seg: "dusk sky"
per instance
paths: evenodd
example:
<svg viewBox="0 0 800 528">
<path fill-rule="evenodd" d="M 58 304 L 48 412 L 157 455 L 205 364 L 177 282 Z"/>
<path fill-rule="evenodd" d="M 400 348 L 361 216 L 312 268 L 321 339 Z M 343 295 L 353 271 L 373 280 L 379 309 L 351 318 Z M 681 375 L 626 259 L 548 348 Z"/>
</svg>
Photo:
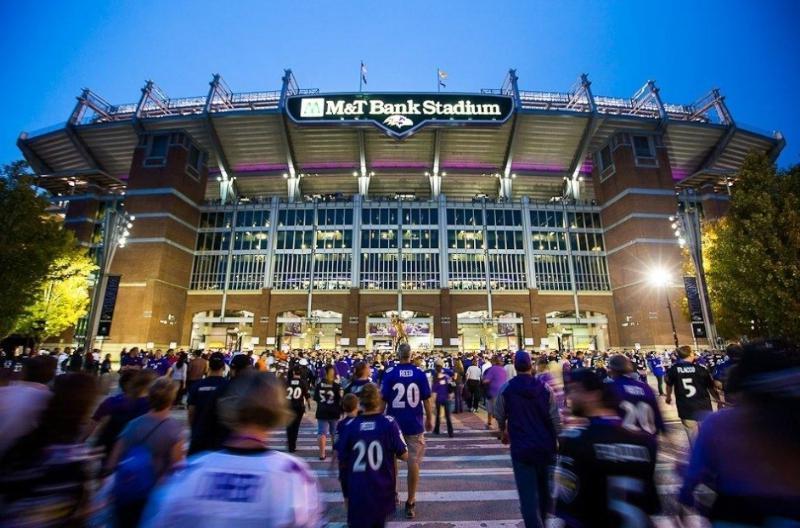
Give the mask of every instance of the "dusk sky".
<svg viewBox="0 0 800 528">
<path fill-rule="evenodd" d="M 32 2 L 0 0 L 0 94 L 5 105 L 0 123 L 0 164 L 22 158 L 15 144 L 20 131 L 32 131 L 65 122 L 82 87 L 88 87 L 112 103 L 136 102 L 146 79 L 152 79 L 171 97 L 205 95 L 212 73 L 220 73 L 234 91 L 278 90 L 283 69 L 291 67 L 301 86 L 330 91 L 357 91 L 360 59 L 368 66 L 368 89 L 375 91 L 435 91 L 437 66 L 449 74 L 446 90 L 467 92 L 499 87 L 509 67 L 517 68 L 521 89 L 567 91 L 581 73 L 588 73 L 595 94 L 629 98 L 646 80 L 654 78 L 666 103 L 690 103 L 719 86 L 738 125 L 765 133 L 780 130 L 788 142 L 778 162 L 783 167 L 800 162 L 800 43 L 796 34 L 800 13 L 800 1 L 684 1 L 678 2 L 590 1 L 514 2 L 346 1 L 334 2 L 194 1 Z"/>
</svg>

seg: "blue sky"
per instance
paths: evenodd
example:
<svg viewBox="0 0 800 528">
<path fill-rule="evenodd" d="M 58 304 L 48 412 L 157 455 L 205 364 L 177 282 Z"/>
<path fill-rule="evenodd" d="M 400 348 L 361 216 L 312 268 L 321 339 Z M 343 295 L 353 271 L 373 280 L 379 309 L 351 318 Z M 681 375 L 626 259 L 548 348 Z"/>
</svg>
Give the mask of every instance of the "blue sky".
<svg viewBox="0 0 800 528">
<path fill-rule="evenodd" d="M 313 1 L 274 2 L 229 0 L 76 2 L 47 0 L 40 2 L 0 0 L 0 95 L 4 104 L 0 125 L 0 164 L 21 157 L 14 144 L 18 134 L 66 121 L 80 89 L 87 86 L 112 103 L 135 102 L 146 79 L 154 79 L 170 97 L 205 95 L 212 72 L 220 72 L 234 91 L 278 89 L 283 68 L 292 68 L 301 85 L 328 91 L 357 91 L 359 60 L 368 63 L 369 90 L 434 90 L 437 65 L 449 73 L 447 90 L 470 91 L 499 86 L 509 66 L 517 68 L 522 89 L 567 91 L 581 72 L 589 73 L 595 94 L 629 97 L 648 79 L 655 79 L 666 102 L 691 103 L 713 87 L 720 87 L 738 124 L 766 132 L 781 130 L 788 142 L 778 162 L 782 167 L 800 162 L 800 43 L 795 34 L 800 16 L 800 0 L 770 1 L 551 1 L 547 2 Z"/>
</svg>

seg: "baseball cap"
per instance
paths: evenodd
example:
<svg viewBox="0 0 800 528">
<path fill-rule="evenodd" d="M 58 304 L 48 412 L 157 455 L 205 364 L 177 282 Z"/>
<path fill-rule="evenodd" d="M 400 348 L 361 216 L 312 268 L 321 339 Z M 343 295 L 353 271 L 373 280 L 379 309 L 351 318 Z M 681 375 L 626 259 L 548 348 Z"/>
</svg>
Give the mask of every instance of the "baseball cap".
<svg viewBox="0 0 800 528">
<path fill-rule="evenodd" d="M 524 350 L 520 350 L 515 353 L 514 360 L 514 365 L 515 369 L 523 371 L 530 370 L 532 367 L 532 360 L 530 354 Z"/>
</svg>

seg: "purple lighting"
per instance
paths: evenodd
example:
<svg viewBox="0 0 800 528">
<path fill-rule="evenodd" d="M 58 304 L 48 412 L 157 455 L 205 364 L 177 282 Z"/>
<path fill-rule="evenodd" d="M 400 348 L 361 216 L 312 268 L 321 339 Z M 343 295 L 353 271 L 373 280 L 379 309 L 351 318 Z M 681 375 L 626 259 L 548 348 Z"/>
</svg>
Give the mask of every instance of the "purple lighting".
<svg viewBox="0 0 800 528">
<path fill-rule="evenodd" d="M 286 171 L 288 167 L 284 164 L 277 163 L 247 163 L 243 164 L 234 165 L 233 170 L 238 173 L 257 172 Z"/>
</svg>

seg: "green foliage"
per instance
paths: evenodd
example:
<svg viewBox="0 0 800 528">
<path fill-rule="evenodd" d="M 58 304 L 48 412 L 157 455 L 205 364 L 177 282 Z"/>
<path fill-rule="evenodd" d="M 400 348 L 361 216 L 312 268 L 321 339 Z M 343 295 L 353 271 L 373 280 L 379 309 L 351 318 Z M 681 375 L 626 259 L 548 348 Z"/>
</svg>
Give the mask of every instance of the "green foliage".
<svg viewBox="0 0 800 528">
<path fill-rule="evenodd" d="M 5 337 L 14 329 L 27 306 L 31 306 L 48 274 L 52 262 L 75 243 L 71 234 L 63 229 L 59 220 L 46 212 L 49 202 L 37 193 L 32 184 L 32 179 L 25 162 L 19 161 L 0 168 L 0 300 L 0 337 Z"/>
<path fill-rule="evenodd" d="M 800 341 L 800 165 L 779 173 L 766 156 L 751 154 L 744 163 L 732 192 L 731 207 L 726 217 L 715 226 L 712 237 L 704 239 L 709 257 L 706 274 L 715 317 L 720 333 L 728 337 L 743 335 L 754 337 L 779 336 Z"/>
<path fill-rule="evenodd" d="M 38 342 L 59 334 L 65 330 L 77 324 L 78 320 L 88 312 L 90 276 L 97 267 L 84 249 L 74 243 L 61 254 L 50 265 L 47 277 L 40 287 L 39 291 L 33 303 L 25 308 L 25 312 L 17 322 L 14 333 L 32 337 Z"/>
</svg>

